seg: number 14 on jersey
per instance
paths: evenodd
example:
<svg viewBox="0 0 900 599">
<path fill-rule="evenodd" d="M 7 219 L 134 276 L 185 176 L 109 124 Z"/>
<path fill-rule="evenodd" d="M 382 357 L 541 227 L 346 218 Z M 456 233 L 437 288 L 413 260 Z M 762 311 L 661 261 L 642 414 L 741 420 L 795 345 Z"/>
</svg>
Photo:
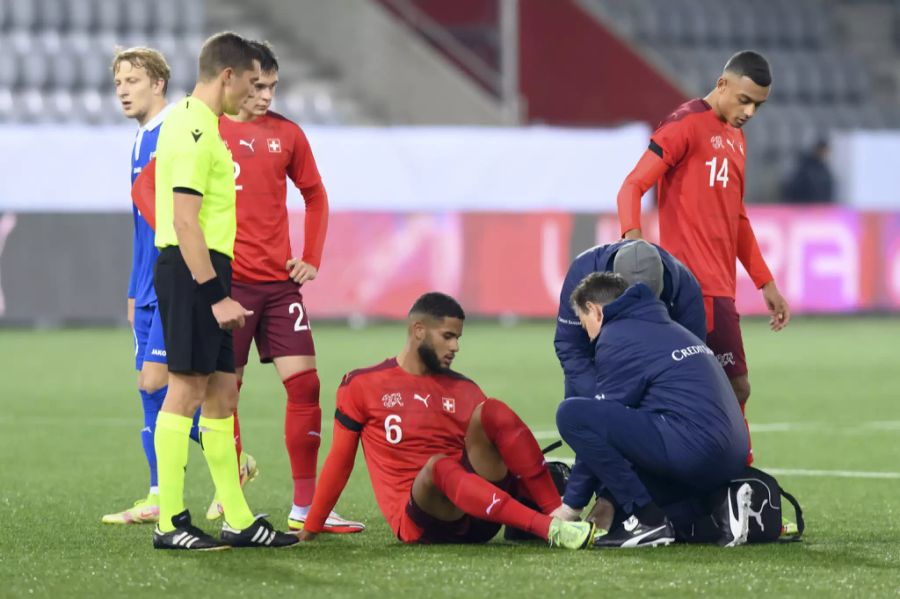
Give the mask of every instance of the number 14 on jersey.
<svg viewBox="0 0 900 599">
<path fill-rule="evenodd" d="M 714 156 L 710 161 L 705 162 L 705 165 L 709 167 L 709 187 L 714 187 L 716 182 L 721 182 L 723 188 L 727 188 L 729 178 L 728 171 L 728 157 L 723 158 L 720 168 L 718 165 L 718 157 Z"/>
</svg>

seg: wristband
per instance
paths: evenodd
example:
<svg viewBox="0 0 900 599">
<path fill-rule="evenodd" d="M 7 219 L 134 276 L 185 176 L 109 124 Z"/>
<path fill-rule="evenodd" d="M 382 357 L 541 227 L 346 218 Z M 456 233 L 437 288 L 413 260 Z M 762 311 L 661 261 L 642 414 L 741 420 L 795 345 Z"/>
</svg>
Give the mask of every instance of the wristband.
<svg viewBox="0 0 900 599">
<path fill-rule="evenodd" d="M 221 301 L 227 297 L 227 294 L 223 286 L 217 277 L 215 277 L 197 286 L 196 290 L 203 299 L 211 306 Z"/>
</svg>

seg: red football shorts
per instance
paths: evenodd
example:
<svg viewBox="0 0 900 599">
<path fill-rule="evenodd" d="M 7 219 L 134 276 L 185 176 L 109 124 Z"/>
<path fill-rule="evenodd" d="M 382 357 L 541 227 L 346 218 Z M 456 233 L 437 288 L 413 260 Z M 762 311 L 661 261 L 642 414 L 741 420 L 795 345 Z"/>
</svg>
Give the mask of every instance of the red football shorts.
<svg viewBox="0 0 900 599">
<path fill-rule="evenodd" d="M 736 309 L 734 299 L 725 297 L 703 297 L 708 317 L 708 323 L 711 323 L 706 342 L 707 346 L 713 351 L 729 378 L 746 375 L 748 371 L 740 326 L 740 317 Z"/>
<path fill-rule="evenodd" d="M 273 358 L 288 356 L 315 356 L 315 350 L 308 317 L 298 285 L 292 281 L 253 283 L 233 281 L 231 296 L 245 308 L 255 313 L 246 319 L 245 326 L 234 330 L 235 367 L 243 367 L 247 364 L 251 342 L 255 340 L 261 362 L 265 363 L 272 362 Z"/>
</svg>

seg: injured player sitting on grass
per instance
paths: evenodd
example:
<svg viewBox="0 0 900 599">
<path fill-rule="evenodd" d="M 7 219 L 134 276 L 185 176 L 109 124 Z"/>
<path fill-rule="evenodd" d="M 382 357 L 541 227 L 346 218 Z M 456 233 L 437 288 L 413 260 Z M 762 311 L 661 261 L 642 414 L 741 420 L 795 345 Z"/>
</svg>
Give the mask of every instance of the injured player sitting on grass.
<svg viewBox="0 0 900 599">
<path fill-rule="evenodd" d="M 561 505 L 560 491 L 556 488 L 534 436 L 511 408 L 497 399 L 487 398 L 473 381 L 449 369 L 459 349 L 465 315 L 460 305 L 450 296 L 434 292 L 421 296 L 409 310 L 407 342 L 397 357 L 347 374 L 338 389 L 333 444 L 324 466 L 300 540 L 309 542 L 316 537 L 348 481 L 361 440 L 377 503 L 396 537 L 404 543 L 485 543 L 495 536 L 503 524 L 530 532 L 554 545 L 573 550 L 588 547 L 593 540 L 594 526 L 586 522 L 566 522 L 548 515 Z M 538 506 L 539 512 L 523 505 L 513 496 L 526 496 Z"/>
</svg>

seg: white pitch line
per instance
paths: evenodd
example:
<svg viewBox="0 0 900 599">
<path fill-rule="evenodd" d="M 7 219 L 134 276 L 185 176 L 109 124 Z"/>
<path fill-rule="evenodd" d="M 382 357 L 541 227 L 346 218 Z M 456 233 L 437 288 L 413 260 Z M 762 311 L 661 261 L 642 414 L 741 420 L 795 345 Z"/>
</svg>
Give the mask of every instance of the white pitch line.
<svg viewBox="0 0 900 599">
<path fill-rule="evenodd" d="M 794 476 L 817 477 L 856 478 L 879 479 L 900 479 L 900 472 L 877 472 L 838 470 L 793 469 L 777 468 L 763 468 L 764 471 L 774 475 Z"/>
<path fill-rule="evenodd" d="M 771 475 L 786 476 L 817 477 L 834 478 L 854 478 L 895 480 L 900 479 L 900 472 L 878 472 L 834 470 L 797 469 L 775 468 L 760 468 Z M 574 462 L 574 458 L 570 457 L 553 458 L 549 461 L 557 461 L 565 463 L 571 466 Z"/>
<path fill-rule="evenodd" d="M 819 422 L 786 422 L 764 423 L 750 423 L 750 429 L 752 434 L 781 433 L 806 432 L 813 433 L 841 434 L 854 435 L 875 432 L 887 433 L 900 432 L 900 421 L 892 420 L 888 421 L 871 421 L 859 423 L 848 426 L 840 426 Z M 561 438 L 558 431 L 550 429 L 535 430 L 534 435 L 537 440 L 548 440 Z"/>
</svg>

